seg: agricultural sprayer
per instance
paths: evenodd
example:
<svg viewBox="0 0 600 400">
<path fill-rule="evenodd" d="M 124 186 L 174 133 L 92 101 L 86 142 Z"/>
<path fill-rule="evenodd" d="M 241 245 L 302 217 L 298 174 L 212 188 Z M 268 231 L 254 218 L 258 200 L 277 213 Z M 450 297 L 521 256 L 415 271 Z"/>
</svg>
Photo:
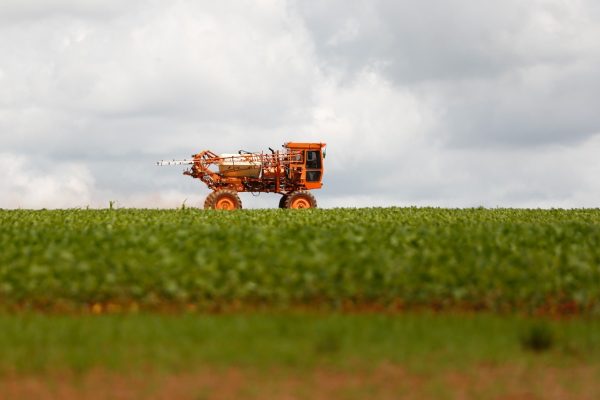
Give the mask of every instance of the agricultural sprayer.
<svg viewBox="0 0 600 400">
<path fill-rule="evenodd" d="M 283 145 L 283 151 L 276 151 L 270 148 L 270 153 L 239 151 L 235 154 L 216 154 L 208 149 L 192 155 L 192 159 L 187 160 L 158 161 L 156 165 L 192 165 L 184 173 L 205 183 L 213 192 L 208 195 L 204 204 L 204 209 L 217 209 L 230 210 L 243 208 L 238 192 L 267 193 L 278 193 L 282 195 L 278 207 L 295 209 L 314 208 L 318 205 L 315 198 L 309 191 L 322 188 L 323 168 L 323 160 L 325 156 L 326 143 L 310 143 L 288 142 Z"/>
</svg>

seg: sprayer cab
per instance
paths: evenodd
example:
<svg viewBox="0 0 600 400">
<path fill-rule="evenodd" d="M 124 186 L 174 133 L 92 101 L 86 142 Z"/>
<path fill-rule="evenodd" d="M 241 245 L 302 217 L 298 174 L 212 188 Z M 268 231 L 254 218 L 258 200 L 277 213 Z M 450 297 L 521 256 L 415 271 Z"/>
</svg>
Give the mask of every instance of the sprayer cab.
<svg viewBox="0 0 600 400">
<path fill-rule="evenodd" d="M 290 164 L 290 174 L 293 174 L 293 180 L 299 182 L 305 190 L 320 189 L 322 186 L 324 150 L 326 145 L 323 143 L 308 143 L 288 142 L 283 145 L 289 153 L 297 155 L 296 160 Z"/>
</svg>

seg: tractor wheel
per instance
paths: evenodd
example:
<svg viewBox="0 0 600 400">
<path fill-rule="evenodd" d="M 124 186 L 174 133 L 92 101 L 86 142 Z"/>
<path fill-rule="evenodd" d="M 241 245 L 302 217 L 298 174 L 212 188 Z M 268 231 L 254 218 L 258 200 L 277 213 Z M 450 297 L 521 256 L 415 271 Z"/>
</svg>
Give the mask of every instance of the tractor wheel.
<svg viewBox="0 0 600 400">
<path fill-rule="evenodd" d="M 279 204 L 279 208 L 283 209 L 286 208 L 286 201 L 288 196 L 289 195 L 285 194 L 280 198 Z"/>
<path fill-rule="evenodd" d="M 314 196 L 310 192 L 306 191 L 298 191 L 290 194 L 286 197 L 285 204 L 285 208 L 292 209 L 300 209 L 317 208 L 317 202 Z"/>
<path fill-rule="evenodd" d="M 238 209 L 242 209 L 242 203 L 239 197 L 237 192 L 228 189 L 224 189 L 215 191 L 209 194 L 206 199 L 204 205 L 204 209 L 231 210 Z"/>
</svg>

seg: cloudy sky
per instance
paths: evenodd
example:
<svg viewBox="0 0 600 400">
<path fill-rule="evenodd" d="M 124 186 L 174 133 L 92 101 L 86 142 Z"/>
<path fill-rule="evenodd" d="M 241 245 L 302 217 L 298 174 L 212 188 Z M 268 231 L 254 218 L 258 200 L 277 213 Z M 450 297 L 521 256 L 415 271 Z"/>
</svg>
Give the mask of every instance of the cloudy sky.
<svg viewBox="0 0 600 400">
<path fill-rule="evenodd" d="M 172 207 L 201 205 L 208 191 L 199 181 L 181 175 L 182 167 L 155 167 L 158 159 L 184 158 L 205 148 L 220 153 L 277 147 L 287 141 L 325 141 L 328 145 L 324 189 L 316 193 L 321 207 L 405 205 L 464 207 L 599 207 L 600 201 L 600 2 L 593 0 L 419 0 L 326 0 L 322 1 L 280 0 L 232 1 L 1 0 L 0 13 L 0 208 L 107 207 L 110 200 L 122 207 Z M 276 195 L 247 196 L 241 198 L 248 207 L 277 207 Z"/>
</svg>

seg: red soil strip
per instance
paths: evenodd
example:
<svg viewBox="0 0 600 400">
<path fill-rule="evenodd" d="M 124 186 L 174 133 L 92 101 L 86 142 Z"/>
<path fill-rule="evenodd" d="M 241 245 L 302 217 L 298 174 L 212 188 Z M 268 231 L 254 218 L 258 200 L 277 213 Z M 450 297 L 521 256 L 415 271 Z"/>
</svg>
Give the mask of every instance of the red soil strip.
<svg viewBox="0 0 600 400">
<path fill-rule="evenodd" d="M 517 314 L 558 319 L 589 315 L 596 304 L 580 305 L 570 300 L 547 299 L 545 303 L 536 307 L 532 307 L 525 304 L 506 304 L 500 308 L 487 305 L 469 302 L 444 304 L 440 302 L 434 302 L 419 304 L 405 304 L 400 300 L 384 304 L 372 301 L 353 301 L 347 300 L 335 305 L 330 301 L 324 300 L 284 305 L 247 301 L 243 302 L 238 300 L 227 302 L 220 302 L 205 304 L 183 303 L 165 299 L 152 304 L 145 304 L 132 301 L 118 301 L 83 303 L 65 301 L 31 302 L 20 304 L 13 304 L 9 302 L 3 305 L 0 311 L 6 313 L 36 312 L 54 315 L 71 315 L 134 314 L 141 312 L 150 312 L 166 314 L 200 313 L 211 314 L 229 314 L 284 311 L 289 312 L 322 312 L 326 313 L 337 312 L 348 314 L 385 314 L 394 315 L 410 312 L 457 313 L 465 313 L 469 314 L 485 312 L 492 312 L 499 315 L 512 315 Z"/>
<path fill-rule="evenodd" d="M 70 373 L 42 375 L 17 375 L 0 377 L 0 399 L 88 399 L 92 400 L 109 399 L 180 399 L 184 400 L 275 399 L 289 400 L 302 399 L 438 399 L 557 400 L 561 399 L 592 400 L 600 398 L 600 368 L 589 366 L 562 368 L 539 366 L 508 365 L 500 366 L 480 365 L 468 370 L 416 372 L 410 372 L 398 365 L 384 364 L 376 368 L 368 369 L 340 370 L 321 367 L 311 370 L 296 370 L 284 368 L 278 370 L 258 371 L 247 368 L 204 368 L 194 371 L 179 373 L 168 373 L 131 371 L 126 374 L 102 370 L 95 370 L 80 376 Z"/>
</svg>

